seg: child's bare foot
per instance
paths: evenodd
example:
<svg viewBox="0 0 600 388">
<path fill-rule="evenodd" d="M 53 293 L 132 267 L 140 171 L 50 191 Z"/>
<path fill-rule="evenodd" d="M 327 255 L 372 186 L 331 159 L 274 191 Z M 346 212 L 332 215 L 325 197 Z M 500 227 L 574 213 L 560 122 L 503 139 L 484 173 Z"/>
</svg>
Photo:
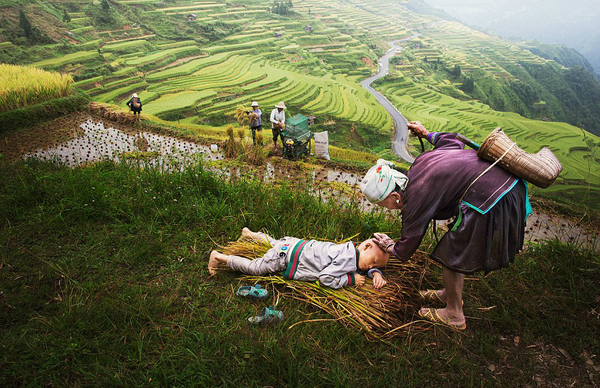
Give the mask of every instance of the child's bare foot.
<svg viewBox="0 0 600 388">
<path fill-rule="evenodd" d="M 243 239 L 255 241 L 260 242 L 265 241 L 265 236 L 261 233 L 256 232 L 252 232 L 249 228 L 245 227 L 243 227 L 241 235 L 240 240 Z"/>
<path fill-rule="evenodd" d="M 249 228 L 245 227 L 242 230 L 241 234 L 241 238 L 252 239 L 256 238 L 255 237 L 255 233 L 250 230 Z"/>
<path fill-rule="evenodd" d="M 213 250 L 210 255 L 210 257 L 208 265 L 208 269 L 210 276 L 212 276 L 216 274 L 218 268 L 220 267 L 221 263 L 219 259 L 220 253 L 215 250 Z"/>
</svg>

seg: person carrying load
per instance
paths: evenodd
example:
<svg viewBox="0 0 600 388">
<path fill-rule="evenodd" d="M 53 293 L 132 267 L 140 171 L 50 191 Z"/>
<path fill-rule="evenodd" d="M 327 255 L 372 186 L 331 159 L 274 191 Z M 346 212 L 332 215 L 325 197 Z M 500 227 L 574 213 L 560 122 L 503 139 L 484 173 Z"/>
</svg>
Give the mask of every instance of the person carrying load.
<svg viewBox="0 0 600 388">
<path fill-rule="evenodd" d="M 456 218 L 449 226 L 450 230 L 442 237 L 431 254 L 431 258 L 442 265 L 443 289 L 422 291 L 420 295 L 425 301 L 443 303 L 447 306 L 441 309 L 423 308 L 418 312 L 422 318 L 462 330 L 466 328 L 462 299 L 464 275 L 480 271 L 489 272 L 509 266 L 523 246 L 526 219 L 530 212 L 527 186 L 524 180 L 497 165 L 480 158 L 474 149 L 466 149 L 455 133 L 442 133 L 430 132 L 418 121 L 408 123 L 409 130 L 420 138 L 425 138 L 434 146 L 433 150 L 425 152 L 418 156 L 406 175 L 394 169 L 392 163 L 381 159 L 369 170 L 360 184 L 361 191 L 370 202 L 387 208 L 401 210 L 402 226 L 400 239 L 394 242 L 387 234 L 375 233 L 374 241 L 388 253 L 402 259 L 409 259 L 418 248 L 431 221 Z"/>
<path fill-rule="evenodd" d="M 125 104 L 130 107 L 131 112 L 133 112 L 135 121 L 140 121 L 141 117 L 142 105 L 141 99 L 138 97 L 137 93 L 133 93 L 131 99 Z"/>
</svg>

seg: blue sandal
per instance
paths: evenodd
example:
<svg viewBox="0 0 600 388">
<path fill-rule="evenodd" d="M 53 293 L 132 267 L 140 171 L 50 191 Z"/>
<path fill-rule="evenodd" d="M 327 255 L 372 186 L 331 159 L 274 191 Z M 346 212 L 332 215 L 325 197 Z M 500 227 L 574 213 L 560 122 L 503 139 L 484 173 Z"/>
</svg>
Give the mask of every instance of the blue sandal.
<svg viewBox="0 0 600 388">
<path fill-rule="evenodd" d="M 256 316 L 248 318 L 248 321 L 253 324 L 259 325 L 263 325 L 268 324 L 274 322 L 278 322 L 282 320 L 284 316 L 283 312 L 279 310 L 275 310 L 273 305 L 269 307 L 262 309 L 260 313 Z"/>
<path fill-rule="evenodd" d="M 262 288 L 259 284 L 252 286 L 242 286 L 237 290 L 236 295 L 243 297 L 249 298 L 253 298 L 261 300 L 267 298 L 269 294 L 267 289 Z"/>
</svg>

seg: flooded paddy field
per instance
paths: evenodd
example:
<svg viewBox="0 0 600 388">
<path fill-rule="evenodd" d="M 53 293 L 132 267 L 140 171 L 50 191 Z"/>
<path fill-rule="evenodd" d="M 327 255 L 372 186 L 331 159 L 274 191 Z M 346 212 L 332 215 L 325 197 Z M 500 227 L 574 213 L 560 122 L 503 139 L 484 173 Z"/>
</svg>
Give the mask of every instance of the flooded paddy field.
<svg viewBox="0 0 600 388">
<path fill-rule="evenodd" d="M 329 187 L 328 193 L 320 192 L 324 185 L 316 185 L 312 192 L 329 197 L 342 198 L 355 197 L 364 209 L 373 206 L 361 196 L 358 190 L 358 183 L 361 178 L 360 174 L 322 168 L 301 169 L 299 163 L 287 161 L 280 158 L 271 158 L 274 162 L 267 162 L 265 166 L 243 166 L 225 161 L 221 147 L 217 144 L 200 144 L 170 136 L 142 130 L 133 125 L 113 122 L 85 112 L 80 112 L 44 124 L 29 130 L 7 135 L 0 139 L 0 154 L 13 161 L 31 158 L 56 162 L 74 168 L 102 161 L 127 162 L 147 166 L 158 167 L 167 171 L 184 168 L 201 160 L 207 168 L 225 178 L 244 177 L 263 180 L 267 182 L 283 182 L 297 184 L 306 184 L 313 182 L 338 184 L 335 188 Z"/>
<path fill-rule="evenodd" d="M 211 151 L 210 146 L 144 131 L 122 124 L 114 124 L 83 113 L 79 113 L 47 123 L 29 131 L 7 136 L 0 143 L 0 152 L 12 160 L 23 158 L 37 158 L 43 160 L 55 161 L 71 167 L 76 167 L 107 160 L 118 162 L 128 159 L 143 159 L 147 164 L 171 168 L 175 166 L 183 166 L 197 162 L 198 158 L 205 160 L 220 160 L 224 158 L 220 150 Z"/>
<path fill-rule="evenodd" d="M 6 135 L 0 138 L 0 154 L 12 161 L 31 158 L 57 162 L 73 168 L 107 160 L 155 167 L 168 171 L 179 170 L 201 161 L 210 170 L 227 179 L 231 177 L 257 179 L 273 184 L 294 185 L 306 188 L 308 192 L 323 199 L 355 204 L 365 211 L 383 211 L 392 216 L 400 215 L 371 204 L 362 196 L 358 187 L 362 174 L 315 166 L 285 160 L 274 156 L 263 166 L 242 166 L 226 161 L 219 144 L 201 144 L 175 137 L 142 130 L 133 125 L 112 122 L 85 112 L 81 112 L 51 121 L 30 130 Z M 600 246 L 598 231 L 582 227 L 576 223 L 559 217 L 535 213 L 527 220 L 526 241 L 537 241 L 547 239 L 555 239 L 598 250 Z M 440 230 L 446 229 L 445 222 L 438 222 Z"/>
</svg>

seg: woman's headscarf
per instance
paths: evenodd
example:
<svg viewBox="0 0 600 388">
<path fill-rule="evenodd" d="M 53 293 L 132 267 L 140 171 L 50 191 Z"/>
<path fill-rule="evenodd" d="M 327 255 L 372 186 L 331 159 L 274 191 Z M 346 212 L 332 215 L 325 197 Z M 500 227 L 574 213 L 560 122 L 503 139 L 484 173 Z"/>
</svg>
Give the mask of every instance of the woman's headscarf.
<svg viewBox="0 0 600 388">
<path fill-rule="evenodd" d="M 369 169 L 362 181 L 360 183 L 360 189 L 367 199 L 372 203 L 378 203 L 386 199 L 395 188 L 397 184 L 403 192 L 408 184 L 408 177 L 400 172 L 392 168 L 395 164 L 380 158 L 375 165 Z"/>
</svg>

